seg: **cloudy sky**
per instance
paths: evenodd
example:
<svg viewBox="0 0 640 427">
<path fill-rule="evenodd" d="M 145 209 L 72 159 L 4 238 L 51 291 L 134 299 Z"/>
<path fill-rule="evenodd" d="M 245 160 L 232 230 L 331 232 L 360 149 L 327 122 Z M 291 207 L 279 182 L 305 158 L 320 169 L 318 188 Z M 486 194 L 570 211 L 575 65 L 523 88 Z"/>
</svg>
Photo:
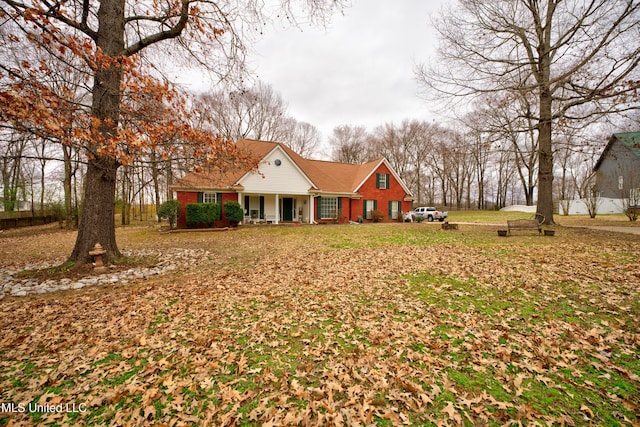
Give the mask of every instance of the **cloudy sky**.
<svg viewBox="0 0 640 427">
<path fill-rule="evenodd" d="M 289 105 L 289 114 L 298 120 L 310 123 L 320 130 L 325 145 L 335 127 L 344 124 L 364 126 L 370 131 L 388 122 L 399 123 L 405 118 L 431 121 L 437 117 L 425 100 L 419 98 L 419 87 L 415 79 L 415 64 L 426 62 L 435 53 L 437 40 L 430 21 L 448 0 L 352 0 L 352 5 L 341 14 L 334 15 L 326 28 L 302 24 L 298 27 L 286 27 L 281 23 L 270 23 L 264 29 L 264 36 L 251 49 L 248 60 L 252 76 L 272 86 Z M 211 81 L 201 74 L 180 69 L 177 79 L 193 90 L 205 91 L 211 88 Z"/>
<path fill-rule="evenodd" d="M 335 127 L 342 124 L 363 125 L 370 130 L 387 122 L 399 122 L 405 118 L 430 120 L 434 117 L 425 101 L 418 97 L 419 88 L 415 80 L 414 71 L 415 64 L 424 62 L 434 53 L 437 42 L 431 26 L 431 17 L 437 14 L 445 0 L 353 0 L 353 5 L 341 15 L 335 15 L 326 29 L 310 27 L 284 29 L 276 24 L 266 28 L 264 37 L 254 48 L 254 53 L 250 61 L 257 78 L 269 84 L 288 102 L 290 114 L 298 120 L 309 122 L 321 131 L 325 142 Z"/>
</svg>

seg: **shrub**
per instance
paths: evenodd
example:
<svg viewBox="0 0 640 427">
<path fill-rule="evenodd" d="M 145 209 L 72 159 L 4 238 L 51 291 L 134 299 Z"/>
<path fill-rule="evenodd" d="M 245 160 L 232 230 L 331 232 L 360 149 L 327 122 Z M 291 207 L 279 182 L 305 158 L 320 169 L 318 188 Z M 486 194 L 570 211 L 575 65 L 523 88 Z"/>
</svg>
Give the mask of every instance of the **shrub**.
<svg viewBox="0 0 640 427">
<path fill-rule="evenodd" d="M 47 205 L 47 209 L 52 216 L 54 217 L 56 221 L 63 221 L 65 218 L 66 214 L 66 210 L 63 203 L 61 202 L 55 202 Z"/>
<path fill-rule="evenodd" d="M 244 219 L 244 212 L 240 204 L 235 201 L 227 200 L 224 204 L 224 209 L 225 217 L 231 224 L 235 226 Z"/>
<path fill-rule="evenodd" d="M 637 221 L 640 215 L 640 208 L 626 208 L 628 209 L 624 209 L 623 213 L 628 217 L 630 221 Z"/>
<path fill-rule="evenodd" d="M 191 203 L 186 205 L 186 222 L 188 227 L 194 227 L 211 226 L 215 220 L 220 220 L 220 205 L 216 203 Z"/>
<path fill-rule="evenodd" d="M 415 221 L 419 223 L 423 222 L 424 221 L 424 217 L 420 216 L 416 216 Z"/>
<path fill-rule="evenodd" d="M 175 200 L 169 200 L 163 203 L 162 203 L 158 211 L 158 217 L 161 219 L 167 219 L 169 223 L 170 228 L 174 228 L 176 224 L 180 209 L 181 205 L 179 201 Z"/>
<path fill-rule="evenodd" d="M 384 213 L 378 210 L 373 210 L 369 213 L 371 213 L 371 218 L 374 223 L 381 222 L 383 221 L 384 217 Z"/>
</svg>

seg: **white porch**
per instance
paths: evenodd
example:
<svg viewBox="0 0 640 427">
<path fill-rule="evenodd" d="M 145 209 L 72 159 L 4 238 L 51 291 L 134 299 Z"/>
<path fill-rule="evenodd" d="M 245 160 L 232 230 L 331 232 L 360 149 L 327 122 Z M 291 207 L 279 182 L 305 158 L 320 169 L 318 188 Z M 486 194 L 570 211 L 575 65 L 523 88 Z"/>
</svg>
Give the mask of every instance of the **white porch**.
<svg viewBox="0 0 640 427">
<path fill-rule="evenodd" d="M 271 194 L 238 193 L 238 201 L 242 206 L 244 213 L 244 223 L 270 223 L 274 224 L 298 222 L 303 223 L 313 223 L 314 201 L 314 197 L 309 195 Z"/>
</svg>

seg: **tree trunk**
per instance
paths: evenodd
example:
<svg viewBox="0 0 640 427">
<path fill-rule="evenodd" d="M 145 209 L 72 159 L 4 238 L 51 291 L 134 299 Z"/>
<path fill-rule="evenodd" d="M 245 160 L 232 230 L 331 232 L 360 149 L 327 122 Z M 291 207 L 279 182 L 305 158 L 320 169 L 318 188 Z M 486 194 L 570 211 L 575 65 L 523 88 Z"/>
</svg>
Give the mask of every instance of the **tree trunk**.
<svg viewBox="0 0 640 427">
<path fill-rule="evenodd" d="M 552 140 L 552 128 L 551 124 L 552 110 L 552 106 L 551 95 L 548 88 L 543 88 L 540 95 L 540 120 L 538 124 L 538 149 L 539 179 L 538 194 L 537 213 L 544 216 L 544 224 L 554 224 L 553 213 L 553 163 Z"/>
<path fill-rule="evenodd" d="M 170 188 L 173 183 L 173 164 L 170 158 L 167 161 L 165 166 L 166 184 L 167 197 L 166 200 L 173 200 L 173 193 Z"/>
<path fill-rule="evenodd" d="M 158 215 L 157 215 L 160 209 L 161 200 L 160 197 L 160 192 L 159 177 L 160 173 L 159 168 L 159 161 L 157 158 L 155 151 L 152 151 L 151 156 L 151 171 L 153 183 L 154 191 L 154 196 L 156 219 L 159 224 L 162 221 Z"/>
<path fill-rule="evenodd" d="M 540 29 L 541 39 L 537 48 L 538 60 L 536 78 L 539 88 L 539 117 L 537 125 L 538 135 L 538 193 L 537 214 L 542 215 L 544 219 L 543 223 L 548 225 L 554 224 L 553 213 L 553 161 L 552 140 L 553 94 L 550 87 L 551 75 L 551 65 L 552 61 L 551 54 L 552 43 L 551 38 L 551 20 L 557 3 L 549 1 L 547 5 L 547 26 Z"/>
<path fill-rule="evenodd" d="M 105 261 L 121 256 L 116 243 L 114 217 L 116 181 L 117 170 L 120 165 L 118 161 L 93 152 L 93 157 L 89 159 L 85 181 L 83 211 L 80 219 L 78 235 L 70 259 L 79 263 L 90 261 L 89 251 L 97 242 L 106 250 Z M 122 67 L 117 60 L 106 66 L 98 67 L 95 73 L 92 91 L 92 115 L 100 121 L 97 131 L 100 136 L 98 143 L 115 143 L 114 139 L 117 135 L 121 96 Z M 96 41 L 97 48 L 105 55 L 116 58 L 124 53 L 124 35 L 125 25 L 124 12 L 125 0 L 101 0 L 98 12 L 98 29 Z"/>
<path fill-rule="evenodd" d="M 143 221 L 143 210 L 145 215 L 145 220 L 146 218 L 146 212 L 144 204 L 144 192 L 146 185 L 145 187 L 144 178 L 144 168 L 141 164 L 139 169 L 140 175 L 140 183 L 139 181 L 140 188 L 138 196 L 140 206 L 139 219 L 141 221 Z"/>
<path fill-rule="evenodd" d="M 106 260 L 113 259 L 121 256 L 116 244 L 114 221 L 116 174 L 119 164 L 113 159 L 106 157 L 99 157 L 89 161 L 85 181 L 85 194 L 82 213 L 80 220 L 78 234 L 74 248 L 70 258 L 78 263 L 91 262 L 89 252 L 97 242 L 107 251 Z"/>
<path fill-rule="evenodd" d="M 128 196 L 127 192 L 128 172 L 128 166 L 123 166 L 122 175 L 122 186 L 121 197 L 122 201 L 121 212 L 121 225 L 127 225 L 127 204 Z"/>
<path fill-rule="evenodd" d="M 72 178 L 71 151 L 71 147 L 64 145 L 62 147 L 63 151 L 64 165 L 64 177 L 63 181 L 65 213 L 66 227 L 71 229 L 72 223 L 73 214 L 72 195 Z"/>
<path fill-rule="evenodd" d="M 85 195 L 80 196 L 78 192 L 78 178 L 77 174 L 78 170 L 77 164 L 72 174 L 73 182 L 73 196 L 72 217 L 73 223 L 72 225 L 76 230 L 79 226 L 80 211 L 80 207 L 82 203 L 81 197 Z M 78 161 L 77 156 L 76 152 L 76 161 Z"/>
</svg>

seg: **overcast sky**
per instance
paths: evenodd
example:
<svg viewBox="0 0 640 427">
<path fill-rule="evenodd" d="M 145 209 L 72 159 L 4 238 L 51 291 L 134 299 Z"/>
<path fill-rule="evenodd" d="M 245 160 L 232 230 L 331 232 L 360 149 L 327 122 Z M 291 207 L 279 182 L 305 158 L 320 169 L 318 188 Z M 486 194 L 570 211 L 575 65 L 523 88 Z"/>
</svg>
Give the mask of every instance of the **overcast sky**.
<svg viewBox="0 0 640 427">
<path fill-rule="evenodd" d="M 302 24 L 297 28 L 285 28 L 282 23 L 270 23 L 264 29 L 264 37 L 251 47 L 248 60 L 252 76 L 271 85 L 289 106 L 289 114 L 297 120 L 310 123 L 320 130 L 324 144 L 336 126 L 346 124 L 366 127 L 369 131 L 388 122 L 399 123 L 405 118 L 431 121 L 436 117 L 425 100 L 418 98 L 419 87 L 415 79 L 414 69 L 417 63 L 424 63 L 435 54 L 437 40 L 430 21 L 448 0 L 352 0 L 352 6 L 345 9 L 343 14 L 335 14 L 325 29 Z M 188 87 L 197 91 L 210 89 L 212 83 L 201 74 L 181 69 L 177 77 Z"/>
<path fill-rule="evenodd" d="M 363 125 L 369 130 L 388 122 L 398 123 L 405 118 L 431 121 L 434 117 L 425 101 L 418 97 L 419 90 L 414 73 L 415 64 L 424 62 L 434 53 L 437 42 L 431 24 L 431 17 L 437 14 L 445 0 L 353 0 L 353 5 L 344 11 L 344 15 L 335 15 L 326 29 L 310 27 L 284 29 L 276 24 L 266 27 L 264 38 L 255 46 L 250 62 L 257 78 L 271 85 L 288 104 L 290 114 L 299 121 L 305 121 L 317 127 L 326 142 L 334 127 L 342 124 Z"/>
</svg>

